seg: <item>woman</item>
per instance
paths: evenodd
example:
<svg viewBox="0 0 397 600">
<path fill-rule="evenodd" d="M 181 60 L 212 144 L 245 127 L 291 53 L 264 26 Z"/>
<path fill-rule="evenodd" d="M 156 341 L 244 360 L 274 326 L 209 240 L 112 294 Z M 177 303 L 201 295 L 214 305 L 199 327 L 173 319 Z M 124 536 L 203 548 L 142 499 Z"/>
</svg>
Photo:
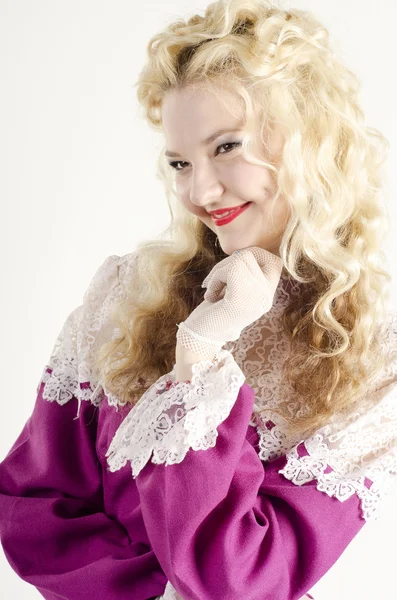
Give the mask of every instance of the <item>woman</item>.
<svg viewBox="0 0 397 600">
<path fill-rule="evenodd" d="M 176 21 L 149 42 L 147 63 L 138 80 L 138 96 L 150 124 L 166 136 L 158 167 L 169 198 L 174 192 L 177 201 L 168 240 L 146 242 L 129 255 L 108 257 L 94 276 L 80 305 L 68 316 L 39 383 L 34 411 L 0 467 L 0 536 L 10 566 L 46 598 L 91 599 L 295 600 L 313 597 L 307 592 L 325 575 L 368 520 L 378 518 L 381 502 L 393 483 L 397 460 L 397 315 L 387 307 L 389 277 L 380 245 L 388 225 L 380 197 L 380 168 L 387 143 L 379 132 L 365 127 L 357 98 L 358 80 L 330 51 L 327 31 L 312 15 L 296 10 L 283 11 L 262 0 L 230 0 L 211 3 L 203 15 Z"/>
</svg>

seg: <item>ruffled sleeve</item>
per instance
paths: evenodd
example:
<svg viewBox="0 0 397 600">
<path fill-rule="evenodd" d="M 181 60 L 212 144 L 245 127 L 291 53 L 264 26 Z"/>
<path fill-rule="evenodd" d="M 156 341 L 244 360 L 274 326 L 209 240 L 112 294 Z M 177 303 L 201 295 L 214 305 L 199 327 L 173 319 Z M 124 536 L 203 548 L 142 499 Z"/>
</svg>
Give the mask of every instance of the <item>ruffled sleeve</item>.
<svg viewBox="0 0 397 600">
<path fill-rule="evenodd" d="M 250 424 L 254 402 L 254 391 L 245 381 L 244 375 L 228 351 L 222 349 L 217 361 L 202 361 L 194 364 L 191 382 L 175 382 L 175 367 L 169 375 L 162 377 L 146 392 L 120 425 L 106 454 L 110 470 L 115 472 L 129 462 L 141 499 L 143 517 L 151 544 L 172 589 L 183 598 L 229 600 L 299 600 L 316 584 L 338 559 L 369 518 L 375 517 L 379 503 L 389 489 L 395 475 L 397 430 L 396 415 L 396 383 L 391 381 L 376 392 L 384 399 L 377 410 L 357 421 L 339 424 L 339 432 L 345 431 L 344 443 L 338 444 L 328 428 L 278 454 L 273 452 L 275 443 L 283 443 L 282 425 L 268 423 L 270 436 L 263 435 Z M 336 444 L 335 454 L 331 445 L 324 446 L 324 439 Z M 360 430 L 369 432 L 360 442 Z M 260 449 L 266 456 L 272 460 L 261 459 Z M 371 433 L 371 423 L 377 433 Z"/>
<path fill-rule="evenodd" d="M 214 446 L 218 435 L 217 427 L 229 415 L 245 377 L 229 351 L 221 350 L 216 361 L 204 360 L 193 365 L 193 374 L 191 382 L 178 382 L 175 386 L 175 365 L 171 373 L 159 378 L 147 391 L 129 413 L 117 431 L 107 452 L 108 462 L 111 471 L 116 471 L 130 461 L 134 478 L 138 475 L 149 459 L 155 464 L 176 464 L 182 461 L 190 448 L 197 450 L 204 450 Z"/>
<path fill-rule="evenodd" d="M 98 269 L 85 293 L 83 303 L 69 314 L 55 343 L 38 385 L 33 411 L 18 437 L 0 465 L 0 538 L 6 559 L 19 577 L 36 588 L 47 600 L 89 600 L 104 598 L 111 600 L 156 598 L 164 589 L 166 579 L 150 546 L 138 542 L 143 536 L 137 531 L 129 530 L 107 513 L 103 485 L 103 467 L 97 449 L 98 439 L 104 439 L 97 418 L 103 396 L 100 383 L 92 366 L 93 352 L 111 324 L 109 319 L 114 302 L 122 292 L 119 283 L 120 270 L 129 268 L 131 256 L 125 257 L 109 256 Z M 112 406 L 114 416 L 118 414 Z"/>
</svg>

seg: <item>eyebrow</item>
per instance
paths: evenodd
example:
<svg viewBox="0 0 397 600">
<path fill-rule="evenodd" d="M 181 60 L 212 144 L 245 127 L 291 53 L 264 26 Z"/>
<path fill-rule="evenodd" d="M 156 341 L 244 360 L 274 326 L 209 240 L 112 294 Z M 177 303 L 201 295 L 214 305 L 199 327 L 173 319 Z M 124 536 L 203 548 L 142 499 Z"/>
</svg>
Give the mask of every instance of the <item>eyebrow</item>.
<svg viewBox="0 0 397 600">
<path fill-rule="evenodd" d="M 225 133 L 230 132 L 234 132 L 239 131 L 242 129 L 240 128 L 228 128 L 224 129 L 221 129 L 215 132 L 201 142 L 201 145 L 207 145 L 214 141 L 216 138 Z M 180 156 L 178 153 L 167 150 L 165 152 L 165 156 L 170 157 L 176 157 Z"/>
</svg>

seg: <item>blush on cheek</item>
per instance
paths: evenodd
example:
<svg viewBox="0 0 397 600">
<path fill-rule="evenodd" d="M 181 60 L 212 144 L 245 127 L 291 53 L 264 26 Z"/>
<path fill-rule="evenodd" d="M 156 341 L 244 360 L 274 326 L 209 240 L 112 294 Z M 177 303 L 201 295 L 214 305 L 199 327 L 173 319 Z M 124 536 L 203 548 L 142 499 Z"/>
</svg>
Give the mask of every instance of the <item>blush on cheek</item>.
<svg viewBox="0 0 397 600">
<path fill-rule="evenodd" d="M 184 204 L 185 208 L 191 213 L 203 220 L 210 216 L 203 207 L 197 206 L 189 201 L 185 203 Z"/>
</svg>

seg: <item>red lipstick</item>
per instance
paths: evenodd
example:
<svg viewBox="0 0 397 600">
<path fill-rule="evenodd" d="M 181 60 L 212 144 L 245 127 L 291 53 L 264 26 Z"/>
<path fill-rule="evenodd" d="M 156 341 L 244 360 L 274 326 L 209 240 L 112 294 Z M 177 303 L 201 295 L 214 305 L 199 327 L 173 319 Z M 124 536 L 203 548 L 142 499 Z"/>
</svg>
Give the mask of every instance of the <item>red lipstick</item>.
<svg viewBox="0 0 397 600">
<path fill-rule="evenodd" d="M 227 210 L 233 211 L 223 217 L 217 218 L 216 215 L 218 215 L 220 211 L 213 211 L 209 214 L 211 214 L 214 221 L 215 225 L 220 226 L 227 224 L 233 220 L 247 209 L 251 204 L 251 202 L 249 202 L 236 208 L 229 209 L 225 209 L 221 212 L 227 212 Z"/>
</svg>

